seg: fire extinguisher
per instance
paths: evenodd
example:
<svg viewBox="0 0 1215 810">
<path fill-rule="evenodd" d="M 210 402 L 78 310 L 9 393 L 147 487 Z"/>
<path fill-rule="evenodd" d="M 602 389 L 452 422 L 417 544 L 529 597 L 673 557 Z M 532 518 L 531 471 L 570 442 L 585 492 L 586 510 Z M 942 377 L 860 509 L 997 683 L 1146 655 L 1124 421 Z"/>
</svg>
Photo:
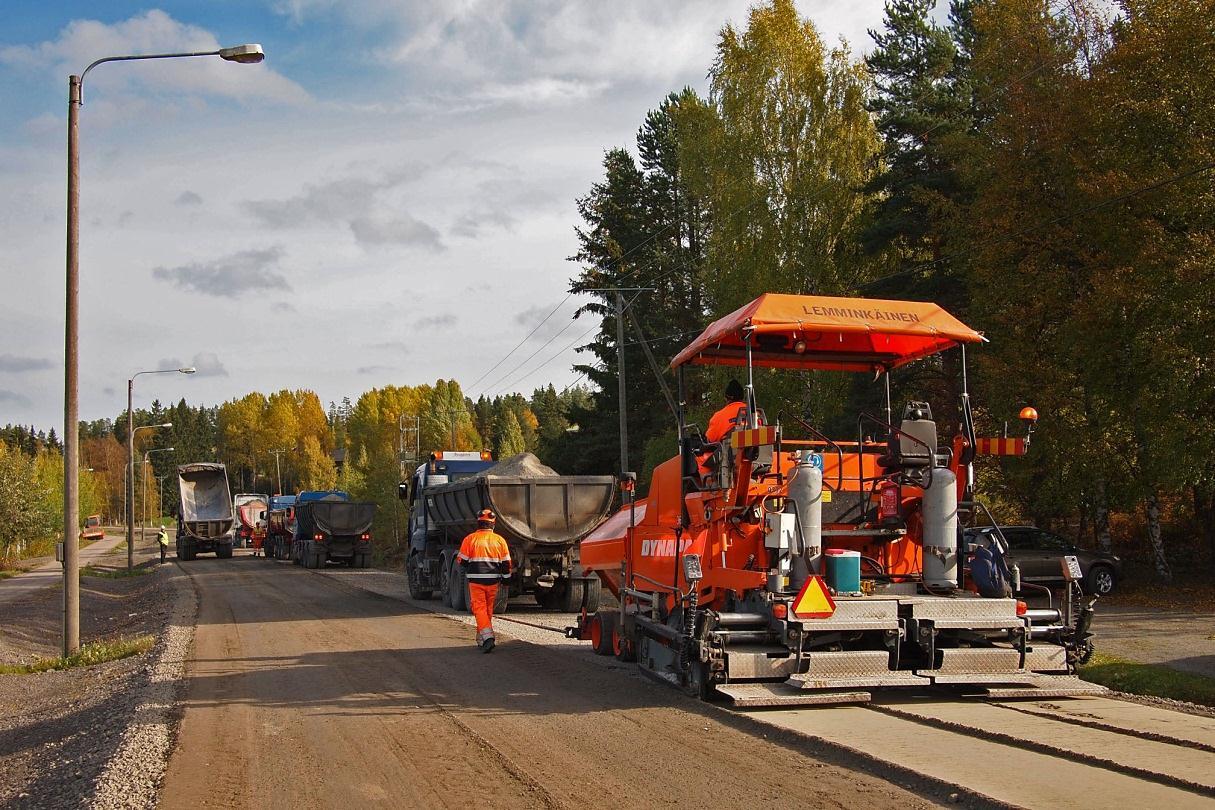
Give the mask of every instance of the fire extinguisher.
<svg viewBox="0 0 1215 810">
<path fill-rule="evenodd" d="M 888 480 L 879 485 L 879 493 L 878 520 L 884 526 L 896 526 L 902 523 L 902 518 L 900 513 L 901 491 L 900 487 L 896 482 Z"/>
</svg>

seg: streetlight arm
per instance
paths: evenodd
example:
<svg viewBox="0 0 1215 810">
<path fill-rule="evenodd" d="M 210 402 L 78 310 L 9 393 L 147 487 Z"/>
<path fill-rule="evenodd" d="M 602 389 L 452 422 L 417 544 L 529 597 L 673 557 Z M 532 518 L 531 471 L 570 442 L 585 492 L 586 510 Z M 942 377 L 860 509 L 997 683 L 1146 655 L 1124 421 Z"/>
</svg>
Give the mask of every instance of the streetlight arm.
<svg viewBox="0 0 1215 810">
<path fill-rule="evenodd" d="M 88 73 L 98 65 L 109 62 L 193 57 L 218 56 L 226 60 L 244 64 L 260 63 L 264 58 L 264 52 L 260 44 L 247 44 L 209 51 L 182 52 L 170 53 L 127 55 L 106 57 L 96 60 L 88 65 L 76 81 L 78 88 L 78 97 L 74 100 L 82 106 L 83 102 L 83 82 Z"/>
</svg>

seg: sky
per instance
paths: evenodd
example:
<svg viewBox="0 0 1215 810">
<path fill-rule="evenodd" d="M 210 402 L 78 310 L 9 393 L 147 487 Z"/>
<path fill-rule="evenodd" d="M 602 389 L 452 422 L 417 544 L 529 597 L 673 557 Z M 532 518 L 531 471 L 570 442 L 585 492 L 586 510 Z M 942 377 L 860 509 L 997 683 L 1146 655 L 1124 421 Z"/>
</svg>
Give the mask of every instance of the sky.
<svg viewBox="0 0 1215 810">
<path fill-rule="evenodd" d="M 80 418 L 116 418 L 125 408 L 125 381 L 136 371 L 194 365 L 197 374 L 140 376 L 136 382 L 136 408 L 160 401 L 216 404 L 256 389 L 313 388 L 326 404 L 386 384 L 412 385 L 455 377 L 473 397 L 570 383 L 589 320 L 569 322 L 580 300 L 567 294 L 579 220 L 574 202 L 600 177 L 604 150 L 633 145 L 637 127 L 667 93 L 689 85 L 704 94 L 718 33 L 725 22 L 745 27 L 748 0 L 616 0 L 611 3 L 546 0 L 216 0 L 160 3 L 5 0 L 0 16 L 0 260 L 0 422 L 62 428 L 67 77 L 101 56 L 207 50 L 249 42 L 262 43 L 267 56 L 261 65 L 237 65 L 212 57 L 102 64 L 86 77 L 80 121 Z M 855 54 L 873 47 L 865 30 L 881 26 L 881 0 L 801 0 L 797 5 L 830 44 L 845 37 Z M 533 330 L 516 354 L 485 374 Z"/>
</svg>

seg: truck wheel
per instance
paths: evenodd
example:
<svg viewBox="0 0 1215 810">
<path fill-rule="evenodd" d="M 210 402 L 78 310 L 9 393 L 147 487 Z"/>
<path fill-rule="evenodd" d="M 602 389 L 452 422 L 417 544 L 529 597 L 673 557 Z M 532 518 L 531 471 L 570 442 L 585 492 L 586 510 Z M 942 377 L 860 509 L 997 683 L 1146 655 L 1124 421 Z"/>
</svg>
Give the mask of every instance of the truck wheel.
<svg viewBox="0 0 1215 810">
<path fill-rule="evenodd" d="M 412 599 L 427 600 L 433 598 L 433 590 L 422 586 L 420 565 L 423 561 L 420 554 L 416 552 L 407 559 L 407 578 L 409 594 Z"/>
<path fill-rule="evenodd" d="M 366 569 L 370 567 L 370 554 L 359 554 L 357 557 L 357 568 Z"/>
<path fill-rule="evenodd" d="M 510 587 L 508 583 L 500 583 L 497 590 L 494 603 L 493 610 L 495 614 L 502 614 L 507 612 L 509 603 L 510 593 Z"/>
<path fill-rule="evenodd" d="M 216 554 L 217 558 L 224 559 L 232 558 L 233 554 L 233 546 L 228 546 L 220 545 L 216 547 Z"/>
<path fill-rule="evenodd" d="M 440 591 L 441 601 L 444 606 L 452 606 L 452 591 L 451 582 L 452 566 L 450 558 L 444 554 L 440 561 Z"/>
<path fill-rule="evenodd" d="M 595 654 L 603 656 L 610 656 L 615 654 L 614 645 L 614 636 L 619 620 L 618 612 L 613 610 L 597 611 L 590 619 L 590 633 L 592 646 Z"/>
<path fill-rule="evenodd" d="M 601 584 L 598 578 L 591 578 L 584 581 L 584 586 L 587 590 L 586 603 L 586 609 L 588 614 L 597 612 L 599 608 L 601 591 Z"/>
<path fill-rule="evenodd" d="M 566 578 L 563 596 L 560 607 L 563 612 L 572 613 L 580 612 L 582 608 L 583 596 L 587 584 L 587 580 L 574 579 Z"/>
<path fill-rule="evenodd" d="M 449 577 L 449 581 L 451 594 L 451 607 L 458 612 L 463 612 L 467 611 L 469 607 L 467 579 L 452 560 L 452 571 Z"/>
<path fill-rule="evenodd" d="M 302 563 L 306 569 L 313 569 L 317 568 L 317 555 L 313 553 L 309 547 L 305 546 L 300 549 L 300 555 L 302 559 Z"/>
</svg>

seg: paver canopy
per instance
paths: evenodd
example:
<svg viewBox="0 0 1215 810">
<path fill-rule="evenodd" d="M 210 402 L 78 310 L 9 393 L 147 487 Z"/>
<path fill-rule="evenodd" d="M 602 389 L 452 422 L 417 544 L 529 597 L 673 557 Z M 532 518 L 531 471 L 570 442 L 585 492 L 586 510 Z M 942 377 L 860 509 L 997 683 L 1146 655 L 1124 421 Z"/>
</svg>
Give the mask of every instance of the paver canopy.
<svg viewBox="0 0 1215 810">
<path fill-rule="evenodd" d="M 752 361 L 756 367 L 866 371 L 894 368 L 963 343 L 983 342 L 982 335 L 964 324 L 936 304 L 906 301 L 797 295 L 768 293 L 710 324 L 701 335 L 671 361 L 672 368 L 684 365 L 746 365 L 746 340 L 751 339 Z"/>
</svg>

